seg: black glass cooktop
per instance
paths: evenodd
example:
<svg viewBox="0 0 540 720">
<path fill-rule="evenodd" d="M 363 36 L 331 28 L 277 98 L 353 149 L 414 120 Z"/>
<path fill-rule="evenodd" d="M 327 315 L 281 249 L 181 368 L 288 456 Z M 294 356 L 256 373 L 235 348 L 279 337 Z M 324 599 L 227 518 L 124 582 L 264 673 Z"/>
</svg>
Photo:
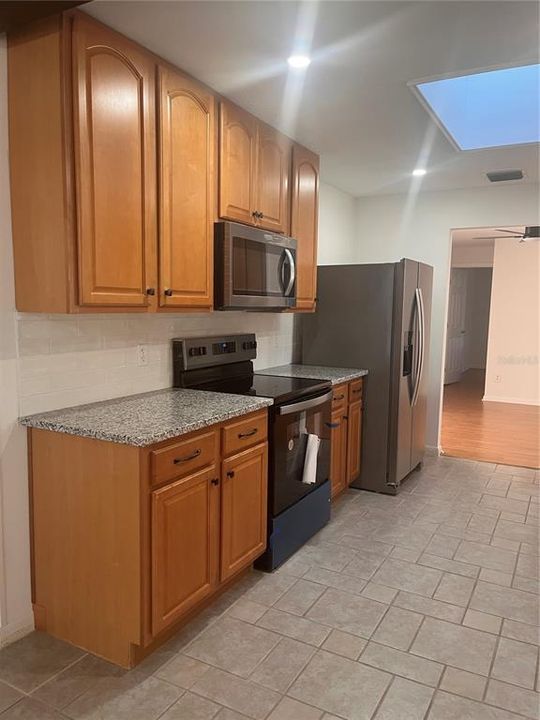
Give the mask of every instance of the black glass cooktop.
<svg viewBox="0 0 540 720">
<path fill-rule="evenodd" d="M 271 398 L 276 402 L 282 403 L 322 393 L 331 389 L 331 382 L 303 378 L 261 375 L 254 374 L 247 376 L 221 379 L 190 386 L 195 388 L 212 391 Z"/>
</svg>

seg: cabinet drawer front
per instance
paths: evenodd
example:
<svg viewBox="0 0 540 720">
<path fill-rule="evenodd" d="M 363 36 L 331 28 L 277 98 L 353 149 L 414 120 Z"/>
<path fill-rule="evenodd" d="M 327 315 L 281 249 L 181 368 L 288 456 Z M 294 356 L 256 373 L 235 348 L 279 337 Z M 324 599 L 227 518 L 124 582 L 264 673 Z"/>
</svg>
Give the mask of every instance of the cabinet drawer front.
<svg viewBox="0 0 540 720">
<path fill-rule="evenodd" d="M 345 384 L 336 386 L 333 390 L 332 403 L 332 411 L 345 407 L 348 401 L 348 386 Z"/>
<path fill-rule="evenodd" d="M 363 395 L 363 379 L 357 379 L 359 380 L 352 381 L 349 386 L 349 402 L 351 403 L 356 402 L 362 399 Z"/>
<path fill-rule="evenodd" d="M 218 455 L 218 430 L 214 430 L 187 439 L 151 452 L 151 471 L 153 484 L 158 484 L 187 474 L 217 461 Z"/>
<path fill-rule="evenodd" d="M 261 442 L 265 441 L 267 436 L 267 414 L 264 412 L 248 418 L 243 418 L 236 422 L 230 423 L 223 428 L 223 456 L 229 456 Z"/>
</svg>

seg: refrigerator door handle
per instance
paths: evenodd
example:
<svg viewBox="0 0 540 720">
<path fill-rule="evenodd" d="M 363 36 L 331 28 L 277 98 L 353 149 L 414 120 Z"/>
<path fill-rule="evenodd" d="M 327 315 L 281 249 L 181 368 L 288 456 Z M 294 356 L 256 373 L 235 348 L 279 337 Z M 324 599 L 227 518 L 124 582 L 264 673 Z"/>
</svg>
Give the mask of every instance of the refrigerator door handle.
<svg viewBox="0 0 540 720">
<path fill-rule="evenodd" d="M 418 315 L 418 345 L 416 371 L 414 388 L 411 403 L 412 406 L 416 405 L 417 401 L 423 372 L 425 353 L 425 321 L 423 297 L 421 288 L 416 288 L 415 293 L 415 298 Z"/>
</svg>

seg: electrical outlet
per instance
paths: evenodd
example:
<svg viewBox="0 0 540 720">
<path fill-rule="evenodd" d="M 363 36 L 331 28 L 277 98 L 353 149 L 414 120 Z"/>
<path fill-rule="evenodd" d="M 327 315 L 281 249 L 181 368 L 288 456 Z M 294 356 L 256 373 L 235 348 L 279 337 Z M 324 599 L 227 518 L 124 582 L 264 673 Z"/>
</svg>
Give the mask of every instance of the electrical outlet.
<svg viewBox="0 0 540 720">
<path fill-rule="evenodd" d="M 148 363 L 148 357 L 147 348 L 145 344 L 140 344 L 137 348 L 137 352 L 138 366 L 146 366 Z"/>
<path fill-rule="evenodd" d="M 502 376 L 498 375 L 496 375 L 495 378 L 495 383 L 500 383 L 502 380 Z"/>
</svg>

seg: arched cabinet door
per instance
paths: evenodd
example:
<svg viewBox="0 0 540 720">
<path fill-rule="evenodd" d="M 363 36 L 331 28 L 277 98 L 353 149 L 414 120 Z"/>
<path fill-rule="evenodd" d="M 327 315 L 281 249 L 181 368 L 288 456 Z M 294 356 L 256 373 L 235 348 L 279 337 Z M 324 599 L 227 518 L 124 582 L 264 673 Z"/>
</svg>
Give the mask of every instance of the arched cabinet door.
<svg viewBox="0 0 540 720">
<path fill-rule="evenodd" d="M 220 174 L 219 213 L 222 218 L 246 223 L 255 224 L 256 220 L 255 215 L 255 196 L 257 141 L 257 120 L 247 112 L 228 102 L 221 102 L 220 107 Z"/>
<path fill-rule="evenodd" d="M 205 88 L 181 73 L 164 67 L 159 67 L 159 117 L 160 227 L 159 231 L 160 281 L 159 304 L 164 307 L 212 309 L 213 301 L 213 226 L 214 212 L 215 101 L 213 95 Z"/>
<path fill-rule="evenodd" d="M 296 308 L 300 310 L 315 310 L 317 267 L 318 202 L 319 188 L 319 157 L 302 146 L 294 144 L 293 152 L 291 219 L 291 234 L 297 241 L 297 297 Z"/>
<path fill-rule="evenodd" d="M 154 301 L 152 292 L 146 292 L 156 284 L 156 256 L 155 99 L 155 64 L 152 56 L 113 31 L 77 14 L 73 27 L 74 141 L 77 220 L 79 300 L 81 305 L 147 307 Z"/>
<path fill-rule="evenodd" d="M 258 213 L 258 226 L 279 233 L 287 233 L 289 224 L 289 183 L 291 148 L 291 141 L 286 137 L 273 128 L 259 121 L 258 127 L 257 191 L 256 196 L 256 209 Z"/>
</svg>

